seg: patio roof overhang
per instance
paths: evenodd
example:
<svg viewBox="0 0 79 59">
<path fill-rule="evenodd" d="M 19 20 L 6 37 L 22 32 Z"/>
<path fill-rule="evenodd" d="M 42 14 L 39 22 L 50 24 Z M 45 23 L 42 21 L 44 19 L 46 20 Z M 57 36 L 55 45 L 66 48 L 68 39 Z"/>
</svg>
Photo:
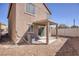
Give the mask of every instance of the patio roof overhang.
<svg viewBox="0 0 79 59">
<path fill-rule="evenodd" d="M 49 19 L 44 19 L 42 20 L 38 20 L 33 22 L 33 24 L 42 25 L 46 26 L 49 22 L 49 25 L 56 25 L 58 24 Z"/>
</svg>

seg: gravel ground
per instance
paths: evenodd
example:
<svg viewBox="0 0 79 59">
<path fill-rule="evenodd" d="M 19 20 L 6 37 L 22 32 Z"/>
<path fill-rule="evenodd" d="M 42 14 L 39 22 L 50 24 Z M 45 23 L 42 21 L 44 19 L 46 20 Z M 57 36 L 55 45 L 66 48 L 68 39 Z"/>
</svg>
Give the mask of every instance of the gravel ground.
<svg viewBox="0 0 79 59">
<path fill-rule="evenodd" d="M 78 46 L 79 42 L 79 38 L 68 38 L 70 39 L 66 38 L 62 38 L 62 37 L 58 39 L 50 44 L 46 45 L 11 45 L 10 44 L 8 45 L 3 44 L 5 45 L 1 44 L 0 45 L 0 55 L 9 56 L 56 56 L 54 55 L 59 56 L 65 56 L 69 55 L 67 56 L 75 55 L 79 55 L 79 47 Z"/>
<path fill-rule="evenodd" d="M 59 51 L 55 54 L 58 56 L 79 56 L 79 38 L 69 38 Z"/>
</svg>

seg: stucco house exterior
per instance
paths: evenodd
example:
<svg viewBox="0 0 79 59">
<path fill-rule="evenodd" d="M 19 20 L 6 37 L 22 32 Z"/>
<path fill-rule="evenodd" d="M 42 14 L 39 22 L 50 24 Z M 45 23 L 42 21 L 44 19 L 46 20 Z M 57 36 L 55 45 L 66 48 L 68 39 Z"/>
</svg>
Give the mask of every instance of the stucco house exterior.
<svg viewBox="0 0 79 59">
<path fill-rule="evenodd" d="M 51 37 L 50 25 L 56 25 L 56 29 L 57 27 L 57 23 L 56 23 L 52 21 L 48 18 L 51 14 L 51 13 L 47 6 L 45 5 L 47 4 L 41 3 L 13 3 L 9 4 L 9 10 L 7 18 L 8 18 L 8 24 L 9 22 L 8 26 L 8 30 L 11 41 L 12 39 L 14 43 L 17 44 L 21 42 L 25 42 L 29 44 L 32 44 L 32 38 L 35 38 L 35 41 L 39 40 L 39 37 L 43 36 L 46 37 L 46 43 L 44 44 L 48 44 L 48 40 L 50 35 Z"/>
<path fill-rule="evenodd" d="M 2 23 L 0 23 L 0 38 L 1 40 L 1 36 L 3 31 L 7 32 L 7 25 L 6 25 Z"/>
<path fill-rule="evenodd" d="M 7 25 L 0 23 L 0 30 L 7 30 Z"/>
</svg>

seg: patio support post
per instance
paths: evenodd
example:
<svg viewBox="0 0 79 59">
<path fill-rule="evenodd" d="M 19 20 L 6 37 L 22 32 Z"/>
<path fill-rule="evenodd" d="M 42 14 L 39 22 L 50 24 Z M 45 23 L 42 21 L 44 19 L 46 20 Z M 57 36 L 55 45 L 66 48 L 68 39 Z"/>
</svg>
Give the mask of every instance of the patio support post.
<svg viewBox="0 0 79 59">
<path fill-rule="evenodd" d="M 46 26 L 46 44 L 50 43 L 49 42 L 49 21 Z"/>
<path fill-rule="evenodd" d="M 56 40 L 58 37 L 58 24 L 56 24 Z"/>
</svg>

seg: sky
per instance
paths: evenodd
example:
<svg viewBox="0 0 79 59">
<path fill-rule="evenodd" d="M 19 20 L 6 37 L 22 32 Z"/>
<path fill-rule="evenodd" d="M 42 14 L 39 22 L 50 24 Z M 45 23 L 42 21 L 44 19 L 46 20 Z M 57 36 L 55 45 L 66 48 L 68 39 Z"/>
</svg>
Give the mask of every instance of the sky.
<svg viewBox="0 0 79 59">
<path fill-rule="evenodd" d="M 59 3 L 50 3 L 52 4 L 47 4 L 48 7 L 52 14 L 50 17 L 52 19 L 59 24 L 65 24 L 71 26 L 73 25 L 73 20 L 75 19 L 76 26 L 77 24 L 79 27 L 79 4 L 71 4 L 65 3 L 67 4 L 61 3 L 57 4 Z"/>
<path fill-rule="evenodd" d="M 51 3 L 47 4 L 47 5 L 52 14 L 52 15 L 49 17 L 57 23 L 60 24 L 64 24 L 72 26 L 73 24 L 73 20 L 75 19 L 76 26 L 77 25 L 79 25 L 79 4 L 69 4 L 65 3 L 67 4 L 59 3 L 60 4 L 56 3 Z M 8 10 L 8 4 L 1 4 L 0 2 L 0 22 L 5 23 L 3 24 L 8 24 L 8 18 L 7 20 Z"/>
<path fill-rule="evenodd" d="M 0 3 L 0 22 L 4 24 L 8 25 L 8 21 L 7 17 L 8 13 L 8 8 L 9 4 L 6 3 L 2 4 L 4 3 Z"/>
</svg>

